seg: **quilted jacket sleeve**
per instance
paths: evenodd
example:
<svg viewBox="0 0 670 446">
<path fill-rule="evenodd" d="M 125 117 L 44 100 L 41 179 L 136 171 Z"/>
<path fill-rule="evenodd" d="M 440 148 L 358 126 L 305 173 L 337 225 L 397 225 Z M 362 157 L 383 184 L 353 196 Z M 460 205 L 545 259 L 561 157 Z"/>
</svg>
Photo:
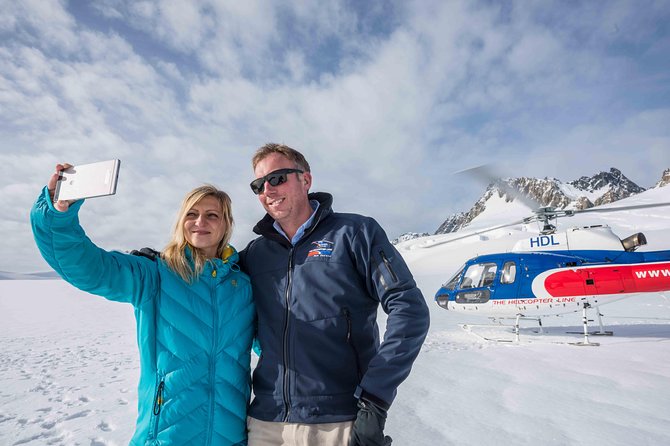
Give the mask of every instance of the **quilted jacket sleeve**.
<svg viewBox="0 0 670 446">
<path fill-rule="evenodd" d="M 65 280 L 79 289 L 105 297 L 111 300 L 131 303 L 137 306 L 154 297 L 159 287 L 159 279 L 156 263 L 146 258 L 115 252 L 108 252 L 98 247 L 87 237 L 78 220 L 78 212 L 84 200 L 74 202 L 66 212 L 59 212 L 53 206 L 46 186 L 31 209 L 31 224 L 35 240 L 41 254 L 48 264 Z"/>
<path fill-rule="evenodd" d="M 370 394 L 390 406 L 395 397 L 397 388 L 407 377 L 425 339 L 429 326 L 429 311 L 425 300 L 404 260 L 388 240 L 386 234 L 376 221 L 370 218 L 358 233 L 354 245 L 356 261 L 360 274 L 367 285 L 368 293 L 380 302 L 384 311 L 388 315 L 384 340 L 379 349 L 377 354 L 371 361 L 356 391 L 356 397 L 360 397 L 363 392 Z"/>
</svg>

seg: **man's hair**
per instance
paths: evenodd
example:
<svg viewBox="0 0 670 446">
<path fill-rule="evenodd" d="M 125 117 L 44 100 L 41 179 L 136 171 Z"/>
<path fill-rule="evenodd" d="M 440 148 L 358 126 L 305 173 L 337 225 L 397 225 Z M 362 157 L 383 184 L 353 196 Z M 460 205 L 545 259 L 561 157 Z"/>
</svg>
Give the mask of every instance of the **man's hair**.
<svg viewBox="0 0 670 446">
<path fill-rule="evenodd" d="M 275 153 L 281 154 L 291 161 L 299 168 L 305 172 L 311 172 L 309 164 L 301 153 L 287 145 L 274 143 L 267 143 L 256 151 L 252 159 L 252 167 L 255 169 L 258 163 L 270 154 Z"/>
</svg>

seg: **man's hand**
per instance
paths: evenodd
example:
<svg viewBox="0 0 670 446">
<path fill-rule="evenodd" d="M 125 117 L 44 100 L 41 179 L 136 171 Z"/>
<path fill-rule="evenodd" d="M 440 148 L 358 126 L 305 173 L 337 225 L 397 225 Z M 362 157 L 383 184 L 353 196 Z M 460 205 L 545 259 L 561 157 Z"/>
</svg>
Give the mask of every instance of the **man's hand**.
<svg viewBox="0 0 670 446">
<path fill-rule="evenodd" d="M 56 187 L 58 181 L 60 177 L 60 172 L 74 166 L 65 162 L 64 164 L 56 164 L 56 171 L 51 177 L 47 185 L 51 200 L 53 201 Z M 75 201 L 63 200 L 58 201 L 54 202 L 54 206 L 58 211 L 62 212 L 66 212 L 68 209 L 70 204 Z"/>
<path fill-rule="evenodd" d="M 391 437 L 383 435 L 387 414 L 386 410 L 379 405 L 374 403 L 365 397 L 361 397 L 358 403 L 359 410 L 355 421 L 353 427 L 349 446 L 386 446 L 391 445 L 392 441 Z"/>
</svg>

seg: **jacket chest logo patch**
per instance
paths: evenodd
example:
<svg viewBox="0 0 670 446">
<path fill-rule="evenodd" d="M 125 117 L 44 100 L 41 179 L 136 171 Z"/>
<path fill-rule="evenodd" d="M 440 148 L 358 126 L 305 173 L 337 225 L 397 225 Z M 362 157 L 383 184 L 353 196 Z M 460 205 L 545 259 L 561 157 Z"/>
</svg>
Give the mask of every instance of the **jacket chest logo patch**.
<svg viewBox="0 0 670 446">
<path fill-rule="evenodd" d="M 312 242 L 312 249 L 308 252 L 307 257 L 329 258 L 333 256 L 332 255 L 334 244 L 333 242 L 325 240 L 316 241 Z"/>
</svg>

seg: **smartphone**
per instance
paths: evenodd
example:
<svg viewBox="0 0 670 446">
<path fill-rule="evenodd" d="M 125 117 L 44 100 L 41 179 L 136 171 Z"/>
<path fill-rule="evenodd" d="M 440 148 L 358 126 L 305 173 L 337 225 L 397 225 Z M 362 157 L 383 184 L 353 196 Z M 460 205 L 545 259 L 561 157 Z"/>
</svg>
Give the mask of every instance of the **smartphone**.
<svg viewBox="0 0 670 446">
<path fill-rule="evenodd" d="M 120 159 L 111 160 L 74 166 L 68 169 L 61 171 L 59 179 L 57 183 L 54 198 L 56 200 L 76 200 L 80 199 L 111 195 L 115 194 L 116 190 L 120 165 Z"/>
</svg>

